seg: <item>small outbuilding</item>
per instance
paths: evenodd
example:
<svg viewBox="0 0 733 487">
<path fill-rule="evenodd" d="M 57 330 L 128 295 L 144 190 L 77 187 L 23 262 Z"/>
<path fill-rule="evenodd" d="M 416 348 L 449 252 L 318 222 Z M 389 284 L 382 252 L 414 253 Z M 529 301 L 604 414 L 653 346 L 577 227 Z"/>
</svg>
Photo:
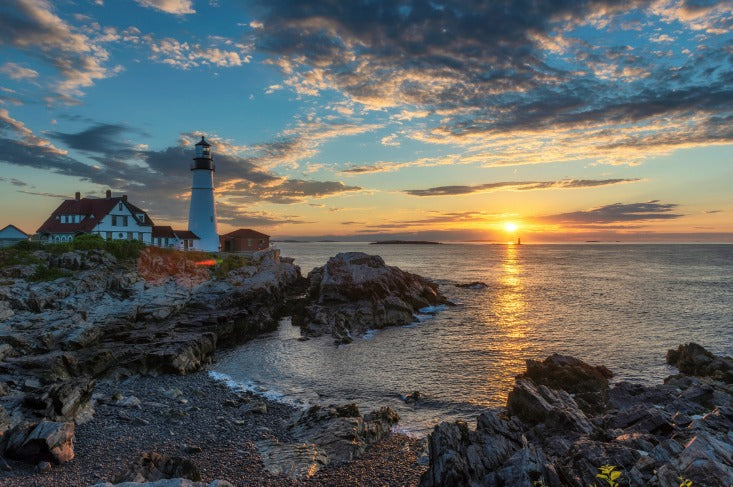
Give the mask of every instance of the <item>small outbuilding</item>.
<svg viewBox="0 0 733 487">
<path fill-rule="evenodd" d="M 0 247 L 7 247 L 15 244 L 21 241 L 29 240 L 30 236 L 21 230 L 17 227 L 11 224 L 7 225 L 7 226 L 0 230 Z"/>
<path fill-rule="evenodd" d="M 221 250 L 225 252 L 251 252 L 269 248 L 270 244 L 270 236 L 250 229 L 239 229 L 232 232 L 220 236 L 220 240 Z"/>
<path fill-rule="evenodd" d="M 180 250 L 193 250 L 195 247 L 195 241 L 200 239 L 195 233 L 188 230 L 176 230 L 169 226 L 154 225 L 152 229 L 152 245 L 164 248 L 172 248 Z"/>
</svg>

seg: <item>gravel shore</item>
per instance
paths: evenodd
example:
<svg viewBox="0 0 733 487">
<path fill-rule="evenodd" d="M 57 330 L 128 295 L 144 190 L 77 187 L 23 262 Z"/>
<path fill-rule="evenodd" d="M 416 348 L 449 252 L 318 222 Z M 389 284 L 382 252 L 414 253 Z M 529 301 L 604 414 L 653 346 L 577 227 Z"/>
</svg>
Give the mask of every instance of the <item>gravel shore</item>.
<svg viewBox="0 0 733 487">
<path fill-rule="evenodd" d="M 310 479 L 297 481 L 266 473 L 254 442 L 268 437 L 289 440 L 286 425 L 296 410 L 289 406 L 274 402 L 246 393 L 236 393 L 210 377 L 206 370 L 183 376 L 133 377 L 119 381 L 101 380 L 95 390 L 95 413 L 92 419 L 76 428 L 75 459 L 69 463 L 54 467 L 47 473 L 36 473 L 33 466 L 11 461 L 12 471 L 0 473 L 0 486 L 86 486 L 105 481 L 112 481 L 145 451 L 187 458 L 199 468 L 203 481 L 226 480 L 237 486 L 362 485 L 417 485 L 426 467 L 417 464 L 419 440 L 395 434 L 368 448 L 362 457 L 347 464 L 325 467 Z M 266 412 L 243 412 L 237 406 L 244 402 L 266 406 Z"/>
</svg>

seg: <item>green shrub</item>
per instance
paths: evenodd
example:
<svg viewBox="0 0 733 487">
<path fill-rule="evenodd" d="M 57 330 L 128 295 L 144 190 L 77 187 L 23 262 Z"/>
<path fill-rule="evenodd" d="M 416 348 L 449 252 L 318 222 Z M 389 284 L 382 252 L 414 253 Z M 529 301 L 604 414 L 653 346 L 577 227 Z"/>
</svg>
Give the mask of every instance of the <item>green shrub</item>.
<svg viewBox="0 0 733 487">
<path fill-rule="evenodd" d="M 119 259 L 132 259 L 137 258 L 142 250 L 146 248 L 146 246 L 144 242 L 136 240 L 106 240 L 104 249 Z"/>
<path fill-rule="evenodd" d="M 84 250 L 105 249 L 106 245 L 106 241 L 99 235 L 91 234 L 80 234 L 75 237 L 73 241 L 73 245 L 74 249 L 79 250 Z"/>
<path fill-rule="evenodd" d="M 50 268 L 42 264 L 38 264 L 34 272 L 28 279 L 28 281 L 36 282 L 45 281 L 51 281 L 59 278 L 66 277 L 70 276 L 71 274 L 63 269 L 55 268 L 54 267 Z"/>
</svg>

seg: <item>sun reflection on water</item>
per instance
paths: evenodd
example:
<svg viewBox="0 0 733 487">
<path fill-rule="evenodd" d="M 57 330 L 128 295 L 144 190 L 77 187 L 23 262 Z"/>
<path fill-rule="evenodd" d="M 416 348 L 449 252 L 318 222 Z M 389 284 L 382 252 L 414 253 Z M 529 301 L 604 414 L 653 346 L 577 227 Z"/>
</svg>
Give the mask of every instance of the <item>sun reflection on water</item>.
<svg viewBox="0 0 733 487">
<path fill-rule="evenodd" d="M 499 280 L 499 289 L 492 305 L 492 311 L 500 326 L 506 332 L 506 337 L 511 339 L 524 338 L 527 330 L 525 288 L 523 280 L 520 249 L 514 245 L 506 245 L 504 258 L 502 264 L 502 274 Z"/>
</svg>

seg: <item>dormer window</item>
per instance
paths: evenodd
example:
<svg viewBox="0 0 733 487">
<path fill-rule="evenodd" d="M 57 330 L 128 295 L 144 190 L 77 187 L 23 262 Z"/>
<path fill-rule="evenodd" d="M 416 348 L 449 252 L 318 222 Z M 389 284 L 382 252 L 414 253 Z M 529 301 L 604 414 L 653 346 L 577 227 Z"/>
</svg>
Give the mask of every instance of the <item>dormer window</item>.
<svg viewBox="0 0 733 487">
<path fill-rule="evenodd" d="M 123 204 L 120 202 L 118 205 L 118 210 L 121 211 L 123 207 Z"/>
</svg>

